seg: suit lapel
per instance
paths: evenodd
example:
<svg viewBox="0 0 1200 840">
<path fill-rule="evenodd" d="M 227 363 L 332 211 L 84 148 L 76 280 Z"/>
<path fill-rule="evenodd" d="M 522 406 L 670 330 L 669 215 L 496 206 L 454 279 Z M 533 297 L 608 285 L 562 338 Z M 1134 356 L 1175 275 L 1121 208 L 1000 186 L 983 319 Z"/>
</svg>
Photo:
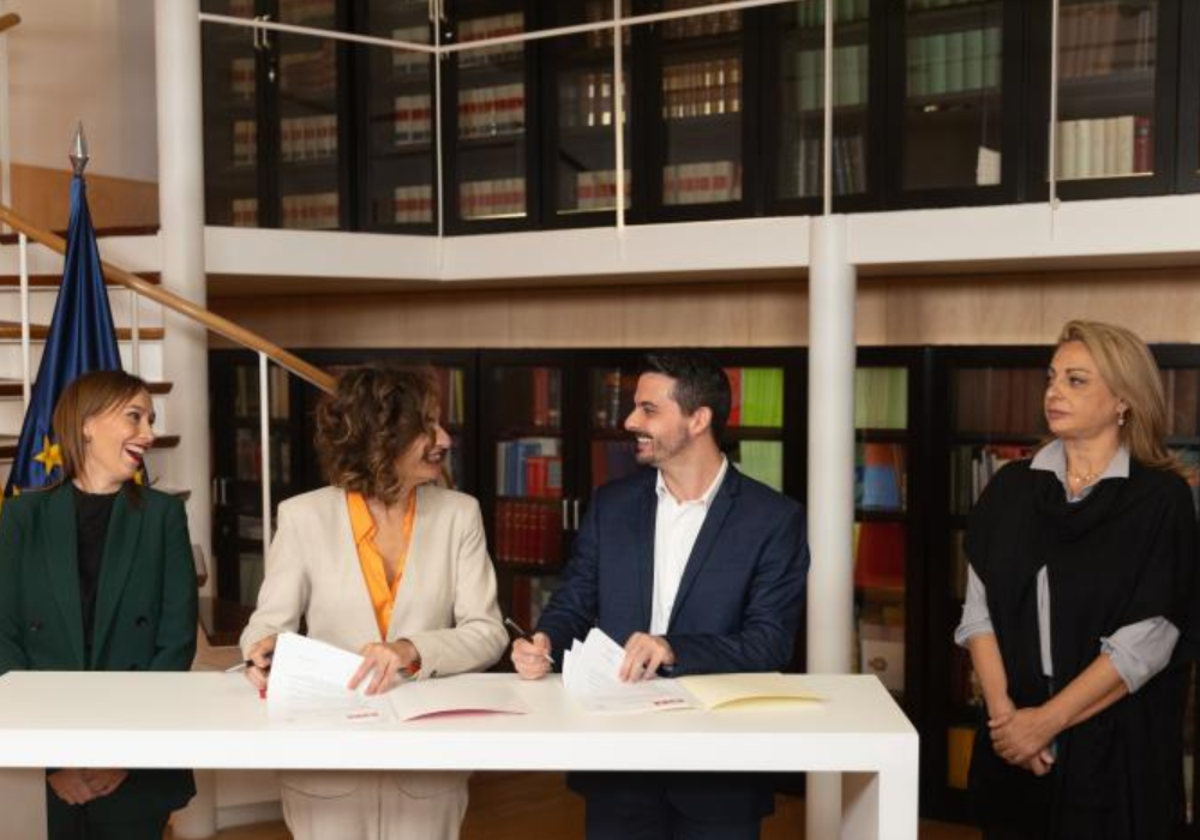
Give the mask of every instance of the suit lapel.
<svg viewBox="0 0 1200 840">
<path fill-rule="evenodd" d="M 333 495 L 335 509 L 332 516 L 336 526 L 331 533 L 332 542 L 329 553 L 333 561 L 342 585 L 361 606 L 354 609 L 352 616 L 346 616 L 345 620 L 355 625 L 358 638 L 381 641 L 379 629 L 366 580 L 363 573 L 354 531 L 351 521 L 347 491 L 343 489 Z"/>
<path fill-rule="evenodd" d="M 143 507 L 129 503 L 129 488 L 122 488 L 113 504 L 102 558 L 100 576 L 97 591 L 92 659 L 94 666 L 105 649 L 105 644 L 130 572 L 133 567 L 144 517 Z"/>
<path fill-rule="evenodd" d="M 656 490 L 657 470 L 648 470 L 649 481 L 642 487 L 642 501 L 637 507 L 634 540 L 636 555 L 637 589 L 639 597 L 640 619 L 640 626 L 648 630 L 652 619 L 652 611 L 657 510 L 658 500 Z"/>
<path fill-rule="evenodd" d="M 401 604 L 406 598 L 406 593 L 421 585 L 419 558 L 424 555 L 436 556 L 436 552 L 429 551 L 428 543 L 437 529 L 423 527 L 433 517 L 436 495 L 429 493 L 423 485 L 412 491 L 416 493 L 416 509 L 413 522 L 413 528 L 406 556 L 404 568 L 393 604 L 386 642 L 399 636 L 399 628 L 405 617 Z M 411 580 L 414 573 L 418 576 L 416 580 Z"/>
<path fill-rule="evenodd" d="M 42 522 L 44 543 L 47 548 L 46 563 L 54 594 L 68 634 L 71 648 L 76 660 L 76 667 L 81 670 L 85 668 L 81 600 L 77 554 L 76 513 L 70 485 L 65 483 L 51 492 L 48 502 L 48 514 Z"/>
<path fill-rule="evenodd" d="M 668 632 L 682 609 L 697 578 L 708 560 L 720 534 L 724 521 L 732 509 L 736 492 L 738 474 L 731 462 L 727 468 L 726 476 L 722 483 L 705 518 L 684 570 L 668 623 Z"/>
</svg>

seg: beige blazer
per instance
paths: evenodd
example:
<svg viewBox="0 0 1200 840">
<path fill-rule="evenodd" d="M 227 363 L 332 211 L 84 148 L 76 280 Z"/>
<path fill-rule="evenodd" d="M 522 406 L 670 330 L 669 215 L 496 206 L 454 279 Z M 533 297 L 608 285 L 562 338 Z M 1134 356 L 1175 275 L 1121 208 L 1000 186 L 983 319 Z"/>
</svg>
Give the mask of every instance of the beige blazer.
<svg viewBox="0 0 1200 840">
<path fill-rule="evenodd" d="M 420 679 L 486 669 L 500 659 L 508 642 L 498 605 L 495 572 L 488 554 L 479 504 L 470 496 L 431 485 L 418 488 L 414 530 L 386 641 L 407 638 L 421 655 Z M 240 639 L 244 655 L 259 640 L 282 632 L 297 631 L 302 617 L 306 619 L 308 636 L 356 652 L 366 643 L 382 641 L 355 546 L 344 489 L 328 487 L 289 499 L 280 504 L 278 528 L 266 559 L 265 578 L 258 596 L 257 607 Z"/>
</svg>

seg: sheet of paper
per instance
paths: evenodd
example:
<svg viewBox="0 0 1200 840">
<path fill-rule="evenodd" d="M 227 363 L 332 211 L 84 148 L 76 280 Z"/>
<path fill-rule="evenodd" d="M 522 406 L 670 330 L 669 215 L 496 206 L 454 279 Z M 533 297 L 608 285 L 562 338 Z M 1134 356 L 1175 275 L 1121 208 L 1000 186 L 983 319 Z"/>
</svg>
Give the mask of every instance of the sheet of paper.
<svg viewBox="0 0 1200 840">
<path fill-rule="evenodd" d="M 776 673 L 734 673 L 690 676 L 682 677 L 678 681 L 707 709 L 717 709 L 734 705 L 783 701 L 821 701 L 823 697 L 805 689 L 800 680 L 793 676 Z"/>
<path fill-rule="evenodd" d="M 672 709 L 696 708 L 698 704 L 680 684 L 672 680 L 654 679 L 644 681 L 622 682 L 618 675 L 624 656 L 624 649 L 599 629 L 594 627 L 583 642 L 575 640 L 571 649 L 563 654 L 563 684 L 568 693 L 585 709 L 593 712 L 630 713 Z"/>
<path fill-rule="evenodd" d="M 377 723 L 394 721 L 394 714 L 384 695 L 369 698 L 365 693 L 367 679 L 354 692 L 347 688 L 349 681 L 362 662 L 362 657 L 325 643 L 292 633 L 279 635 L 272 660 L 267 699 L 269 717 L 274 722 L 303 725 L 333 723 Z"/>
<path fill-rule="evenodd" d="M 464 674 L 435 680 L 411 681 L 393 688 L 385 695 L 395 718 L 405 721 L 438 715 L 493 713 L 516 714 L 528 714 L 529 707 L 518 695 L 511 684 L 476 674 Z"/>
</svg>

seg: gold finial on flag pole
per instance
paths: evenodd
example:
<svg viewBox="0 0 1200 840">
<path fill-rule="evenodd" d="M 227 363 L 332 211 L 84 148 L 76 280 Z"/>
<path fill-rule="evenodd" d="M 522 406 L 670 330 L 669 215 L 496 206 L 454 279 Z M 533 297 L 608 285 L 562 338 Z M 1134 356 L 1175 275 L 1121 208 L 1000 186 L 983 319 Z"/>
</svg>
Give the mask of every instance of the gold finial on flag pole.
<svg viewBox="0 0 1200 840">
<path fill-rule="evenodd" d="M 74 174 L 81 178 L 89 160 L 87 144 L 82 123 L 81 121 L 77 123 L 77 127 L 73 142 L 70 158 L 74 169 Z"/>
</svg>

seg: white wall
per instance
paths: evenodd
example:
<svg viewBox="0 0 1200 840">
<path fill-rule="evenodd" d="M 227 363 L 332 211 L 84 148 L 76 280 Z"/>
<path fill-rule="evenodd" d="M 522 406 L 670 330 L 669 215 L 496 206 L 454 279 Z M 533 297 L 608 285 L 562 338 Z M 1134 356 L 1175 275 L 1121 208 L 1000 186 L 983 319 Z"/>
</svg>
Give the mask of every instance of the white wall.
<svg viewBox="0 0 1200 840">
<path fill-rule="evenodd" d="M 154 24 L 153 0 L 0 0 L 0 11 L 18 12 L 23 23 L 9 33 L 11 89 L 11 138 L 13 163 L 59 169 L 69 169 L 68 156 L 76 120 L 83 120 L 92 158 L 88 173 L 146 181 L 157 181 Z"/>
</svg>

